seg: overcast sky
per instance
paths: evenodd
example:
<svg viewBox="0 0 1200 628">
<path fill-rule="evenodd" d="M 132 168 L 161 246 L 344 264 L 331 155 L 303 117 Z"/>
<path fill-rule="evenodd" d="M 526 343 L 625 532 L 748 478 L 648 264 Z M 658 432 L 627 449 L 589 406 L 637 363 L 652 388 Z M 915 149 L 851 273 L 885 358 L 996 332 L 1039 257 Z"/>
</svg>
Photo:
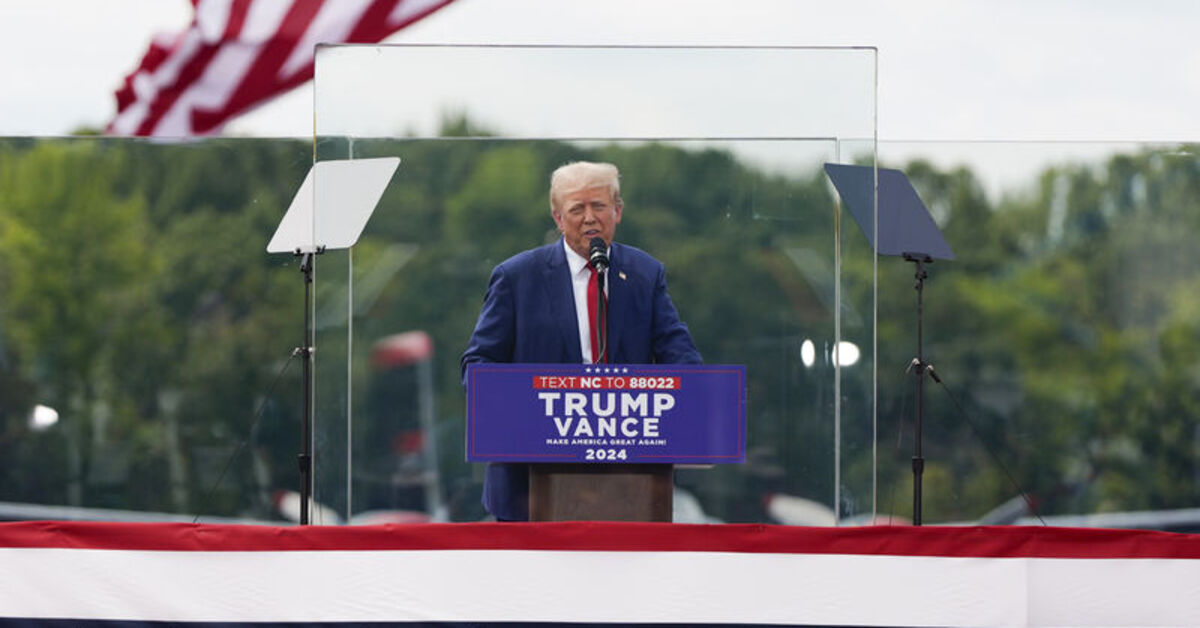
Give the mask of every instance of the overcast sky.
<svg viewBox="0 0 1200 628">
<path fill-rule="evenodd" d="M 1133 2 L 1118 0 L 1007 1 L 915 0 L 896 2 L 857 0 L 461 0 L 397 36 L 394 41 L 459 43 L 869 45 L 879 48 L 879 132 L 881 139 L 1032 140 L 1200 140 L 1200 49 L 1191 44 L 1200 25 L 1200 3 L 1188 0 Z M 190 18 L 190 3 L 185 0 L 5 0 L 0 6 L 0 73 L 4 87 L 0 105 L 0 135 L 52 135 L 66 133 L 80 125 L 103 125 L 114 113 L 113 90 L 139 60 L 155 30 L 180 30 Z M 311 92 L 302 88 L 243 118 L 228 130 L 247 135 L 311 135 Z"/>
<path fill-rule="evenodd" d="M 861 45 L 878 47 L 878 132 L 881 140 L 1028 141 L 1200 141 L 1200 48 L 1191 44 L 1200 25 L 1200 1 L 1048 0 L 971 1 L 967 0 L 723 0 L 460 0 L 390 40 L 419 43 L 686 44 L 705 45 Z M 4 87 L 0 101 L 0 135 L 59 135 L 83 125 L 103 126 L 115 112 L 113 93 L 126 73 L 136 66 L 155 31 L 178 31 L 191 19 L 188 0 L 3 0 L 0 4 L 0 72 Z M 305 86 L 231 123 L 227 134 L 262 136 L 311 136 L 313 120 L 311 88 Z"/>
</svg>

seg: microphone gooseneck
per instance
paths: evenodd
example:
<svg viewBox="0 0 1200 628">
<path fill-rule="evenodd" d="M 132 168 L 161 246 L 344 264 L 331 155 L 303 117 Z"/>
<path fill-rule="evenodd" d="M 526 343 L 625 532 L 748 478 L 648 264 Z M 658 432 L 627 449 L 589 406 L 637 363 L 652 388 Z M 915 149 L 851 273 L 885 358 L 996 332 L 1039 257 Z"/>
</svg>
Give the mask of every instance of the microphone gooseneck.
<svg viewBox="0 0 1200 628">
<path fill-rule="evenodd" d="M 607 244 L 602 237 L 593 237 L 589 243 L 589 261 L 597 270 L 602 272 L 607 269 L 609 262 L 607 255 Z"/>
</svg>

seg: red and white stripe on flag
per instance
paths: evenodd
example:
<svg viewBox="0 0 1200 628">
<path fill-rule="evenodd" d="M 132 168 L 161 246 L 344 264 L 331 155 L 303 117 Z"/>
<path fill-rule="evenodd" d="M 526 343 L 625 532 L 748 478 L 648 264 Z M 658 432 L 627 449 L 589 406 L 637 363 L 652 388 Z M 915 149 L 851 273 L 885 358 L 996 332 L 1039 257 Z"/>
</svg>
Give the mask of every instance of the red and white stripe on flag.
<svg viewBox="0 0 1200 628">
<path fill-rule="evenodd" d="M 448 4 L 453 0 L 193 0 L 195 18 L 181 34 L 156 36 L 138 68 L 128 76 L 116 94 L 117 113 L 106 129 L 109 134 L 147 136 L 186 136 L 215 134 L 232 118 L 313 78 L 315 45 L 322 43 L 375 43 Z"/>
</svg>

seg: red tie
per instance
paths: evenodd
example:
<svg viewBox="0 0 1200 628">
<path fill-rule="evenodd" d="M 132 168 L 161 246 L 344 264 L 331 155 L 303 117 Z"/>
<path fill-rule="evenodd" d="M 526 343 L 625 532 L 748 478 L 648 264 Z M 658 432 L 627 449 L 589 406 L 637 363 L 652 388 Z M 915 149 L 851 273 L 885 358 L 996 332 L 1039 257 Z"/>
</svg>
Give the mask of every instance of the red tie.
<svg viewBox="0 0 1200 628">
<path fill-rule="evenodd" d="M 599 274 L 594 266 L 589 263 L 588 267 L 590 274 L 587 293 L 588 311 L 592 351 L 592 363 L 599 363 L 607 362 L 607 346 L 601 355 L 601 331 L 606 321 L 599 319 L 599 299 L 604 298 L 605 308 L 607 312 L 607 297 L 600 294 L 599 285 Z"/>
</svg>

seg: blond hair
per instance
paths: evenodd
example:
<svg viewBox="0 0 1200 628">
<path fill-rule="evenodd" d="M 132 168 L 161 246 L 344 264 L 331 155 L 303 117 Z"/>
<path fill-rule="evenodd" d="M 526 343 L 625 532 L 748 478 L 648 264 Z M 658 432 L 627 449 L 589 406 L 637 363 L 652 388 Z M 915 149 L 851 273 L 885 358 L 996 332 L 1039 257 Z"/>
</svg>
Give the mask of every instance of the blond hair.
<svg viewBox="0 0 1200 628">
<path fill-rule="evenodd" d="M 602 187 L 607 187 L 615 205 L 622 205 L 620 194 L 619 171 L 614 164 L 580 161 L 575 161 L 561 166 L 552 173 L 550 188 L 550 200 L 551 210 L 555 212 L 562 197 L 580 190 Z"/>
</svg>

